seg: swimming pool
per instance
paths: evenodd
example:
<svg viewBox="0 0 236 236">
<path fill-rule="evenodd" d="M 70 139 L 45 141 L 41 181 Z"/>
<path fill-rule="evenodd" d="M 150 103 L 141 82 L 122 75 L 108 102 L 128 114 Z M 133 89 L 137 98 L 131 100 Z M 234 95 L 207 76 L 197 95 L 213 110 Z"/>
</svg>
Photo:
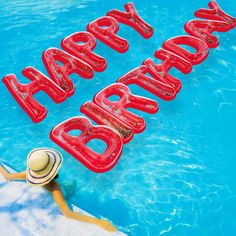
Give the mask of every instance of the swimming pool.
<svg viewBox="0 0 236 236">
<path fill-rule="evenodd" d="M 192 74 L 184 75 L 173 69 L 172 73 L 183 82 L 183 87 L 176 99 L 170 102 L 162 101 L 134 85 L 130 87 L 133 93 L 146 96 L 159 102 L 160 109 L 156 116 L 134 111 L 143 116 L 147 124 L 147 128 L 142 134 L 136 135 L 132 141 L 125 146 L 121 159 L 113 170 L 104 174 L 95 174 L 88 170 L 68 154 L 49 140 L 49 132 L 54 126 L 68 118 L 79 114 L 79 107 L 86 101 L 91 100 L 96 93 L 135 67 L 148 57 L 152 57 L 155 50 L 160 47 L 165 40 L 176 35 L 184 34 L 183 25 L 189 20 L 194 18 L 193 14 L 196 9 L 207 6 L 208 1 L 182 2 L 176 1 L 168 2 L 152 1 L 134 1 L 136 7 L 141 16 L 156 30 L 153 37 L 148 40 L 144 39 L 130 27 L 120 24 L 119 35 L 127 39 L 130 46 L 129 51 L 124 54 L 119 54 L 98 41 L 95 51 L 106 58 L 108 62 L 107 70 L 102 73 L 96 73 L 92 80 L 85 80 L 76 76 L 72 76 L 76 86 L 76 94 L 60 105 L 56 105 L 43 93 L 36 94 L 36 98 L 48 107 L 48 117 L 39 124 L 33 124 L 9 93 L 2 83 L 0 85 L 1 127 L 0 142 L 0 154 L 2 158 L 22 171 L 28 153 L 33 147 L 46 146 L 57 148 L 63 153 L 65 161 L 60 174 L 63 178 L 76 180 L 79 187 L 72 200 L 82 208 L 98 217 L 102 216 L 108 218 L 123 231 L 130 235 L 146 236 L 144 235 L 236 235 L 235 219 L 236 191 L 234 167 L 236 163 L 235 159 L 236 107 L 235 108 L 236 90 L 235 84 L 236 66 L 235 60 L 236 52 L 236 29 L 218 35 L 221 46 L 210 51 L 209 57 L 200 65 L 194 67 Z M 62 38 L 74 32 L 85 30 L 87 23 L 103 15 L 112 8 L 122 9 L 126 1 L 108 1 L 103 5 L 98 1 L 35 1 L 15 0 L 0 3 L 1 52 L 0 77 L 13 72 L 23 81 L 28 81 L 19 74 L 24 67 L 31 65 L 46 73 L 41 58 L 41 53 L 49 47 L 58 47 Z M 232 1 L 226 0 L 218 2 L 226 12 L 235 16 L 236 8 Z M 101 143 L 93 143 L 96 149 L 101 151 Z"/>
</svg>

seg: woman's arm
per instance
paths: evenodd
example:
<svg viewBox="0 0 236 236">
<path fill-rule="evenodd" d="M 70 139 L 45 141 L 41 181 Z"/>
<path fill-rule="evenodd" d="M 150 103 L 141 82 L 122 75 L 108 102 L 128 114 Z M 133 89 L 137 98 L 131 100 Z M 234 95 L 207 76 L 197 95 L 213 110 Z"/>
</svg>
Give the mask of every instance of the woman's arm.
<svg viewBox="0 0 236 236">
<path fill-rule="evenodd" d="M 11 174 L 6 171 L 5 168 L 3 168 L 0 164 L 0 172 L 6 180 L 25 180 L 26 178 L 26 171 L 21 172 L 19 173 L 15 173 Z"/>
<path fill-rule="evenodd" d="M 104 220 L 100 220 L 96 218 L 88 216 L 71 211 L 67 203 L 64 198 L 63 194 L 58 183 L 56 181 L 52 181 L 51 183 L 43 187 L 47 188 L 46 189 L 52 193 L 53 198 L 57 204 L 62 213 L 67 217 L 71 219 L 72 219 L 85 222 L 88 223 L 92 223 L 97 225 L 111 232 L 117 231 L 116 230 L 116 228 L 109 222 Z"/>
</svg>

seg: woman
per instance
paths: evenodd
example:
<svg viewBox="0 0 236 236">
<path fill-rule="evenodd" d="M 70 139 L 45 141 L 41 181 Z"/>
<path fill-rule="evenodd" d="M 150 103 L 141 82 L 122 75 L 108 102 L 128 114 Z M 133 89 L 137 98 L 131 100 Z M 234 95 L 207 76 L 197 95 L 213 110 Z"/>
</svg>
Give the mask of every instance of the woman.
<svg viewBox="0 0 236 236">
<path fill-rule="evenodd" d="M 97 225 L 103 228 L 108 231 L 112 232 L 116 231 L 115 227 L 109 222 L 104 220 L 100 220 L 96 218 L 80 214 L 71 210 L 70 209 L 64 197 L 60 187 L 56 179 L 58 175 L 58 172 L 62 164 L 63 160 L 62 155 L 58 152 L 56 150 L 43 148 L 38 148 L 40 149 L 35 149 L 30 152 L 27 159 L 27 170 L 20 173 L 16 173 L 12 174 L 8 173 L 4 168 L 0 166 L 0 172 L 4 176 L 6 180 L 25 180 L 33 186 L 42 186 L 51 193 L 54 200 L 58 206 L 61 212 L 68 218 L 88 223 L 92 223 Z"/>
</svg>

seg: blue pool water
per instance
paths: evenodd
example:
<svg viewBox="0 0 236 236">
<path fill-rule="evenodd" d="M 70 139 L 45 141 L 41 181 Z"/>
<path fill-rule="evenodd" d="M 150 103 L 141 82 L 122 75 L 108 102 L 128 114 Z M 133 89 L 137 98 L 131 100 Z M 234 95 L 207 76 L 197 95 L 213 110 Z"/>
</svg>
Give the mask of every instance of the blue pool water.
<svg viewBox="0 0 236 236">
<path fill-rule="evenodd" d="M 194 11 L 201 7 L 207 7 L 207 0 L 189 1 L 170 1 L 150 0 L 146 1 L 133 1 L 141 16 L 154 27 L 155 33 L 151 39 L 146 40 L 130 27 L 120 24 L 119 35 L 127 39 L 130 46 L 129 51 L 121 55 L 98 41 L 95 52 L 105 57 L 109 63 L 106 72 L 96 74 L 92 80 L 85 80 L 75 75 L 71 76 L 76 86 L 76 94 L 57 106 L 43 93 L 36 94 L 36 98 L 48 108 L 48 116 L 44 121 L 34 125 L 15 101 L 2 83 L 0 83 L 0 157 L 22 171 L 25 167 L 26 156 L 32 148 L 46 146 L 56 148 L 64 154 L 64 165 L 61 169 L 60 176 L 66 179 L 76 179 L 79 188 L 71 200 L 85 210 L 99 217 L 107 217 L 121 230 L 132 236 L 155 236 L 160 235 L 173 236 L 212 236 L 219 235 L 232 236 L 236 235 L 236 171 L 236 137 L 236 29 L 224 33 L 217 33 L 221 44 L 218 48 L 210 50 L 209 57 L 200 65 L 194 67 L 191 74 L 184 75 L 174 69 L 170 72 L 183 82 L 183 88 L 174 101 L 166 102 L 135 86 L 130 87 L 133 93 L 146 96 L 159 102 L 160 110 L 156 115 L 149 115 L 136 111 L 145 118 L 147 127 L 144 133 L 135 136 L 131 142 L 124 146 L 124 150 L 119 162 L 113 170 L 104 174 L 92 173 L 72 157 L 49 140 L 49 132 L 53 127 L 66 119 L 80 114 L 79 109 L 84 102 L 92 99 L 96 93 L 132 69 L 138 66 L 148 57 L 154 58 L 153 53 L 167 39 L 184 33 L 183 26 L 188 20 L 193 19 Z M 24 0 L 10 0 L 0 2 L 0 39 L 1 45 L 0 68 L 0 77 L 13 72 L 23 83 L 28 81 L 20 75 L 23 68 L 31 65 L 46 73 L 41 58 L 42 51 L 50 47 L 59 47 L 61 39 L 74 32 L 85 30 L 88 23 L 104 15 L 112 8 L 122 9 L 126 1 L 72 0 L 68 1 L 54 0 L 49 1 L 41 0 L 28 1 Z M 236 3 L 230 0 L 218 1 L 225 11 L 236 17 Z M 100 151 L 101 144 L 99 142 L 91 144 L 94 149 Z"/>
</svg>

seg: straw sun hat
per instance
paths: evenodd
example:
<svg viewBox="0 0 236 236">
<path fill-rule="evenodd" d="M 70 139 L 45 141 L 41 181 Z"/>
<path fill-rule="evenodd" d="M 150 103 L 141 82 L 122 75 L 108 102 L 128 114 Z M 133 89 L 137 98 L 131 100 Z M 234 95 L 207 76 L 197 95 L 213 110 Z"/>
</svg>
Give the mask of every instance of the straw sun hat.
<svg viewBox="0 0 236 236">
<path fill-rule="evenodd" d="M 46 148 L 37 148 L 39 149 L 35 149 L 30 152 L 27 158 L 27 162 L 26 179 L 29 184 L 36 186 L 42 186 L 48 184 L 57 174 L 60 168 L 63 161 L 63 158 L 61 154 L 57 151 L 52 149 Z"/>
</svg>

